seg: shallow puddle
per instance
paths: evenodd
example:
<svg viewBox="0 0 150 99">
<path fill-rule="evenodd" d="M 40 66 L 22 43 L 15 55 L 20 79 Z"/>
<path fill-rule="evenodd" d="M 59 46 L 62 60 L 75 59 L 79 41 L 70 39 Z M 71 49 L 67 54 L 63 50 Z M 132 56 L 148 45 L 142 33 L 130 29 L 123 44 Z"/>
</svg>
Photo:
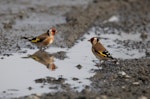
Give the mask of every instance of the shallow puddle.
<svg viewBox="0 0 150 99">
<path fill-rule="evenodd" d="M 61 90 L 60 88 L 54 89 L 49 89 L 52 85 L 52 87 L 57 86 L 58 88 L 58 85 L 52 84 L 47 84 L 42 87 L 42 88 L 40 87 L 44 85 L 42 83 L 35 83 L 34 80 L 41 78 L 52 77 L 56 78 L 56 79 L 60 77 L 60 76 L 66 79 L 65 83 L 71 84 L 72 88 L 76 88 L 79 92 L 80 91 L 86 86 L 84 85 L 90 85 L 90 81 L 86 78 L 88 78 L 94 75 L 91 71 L 92 68 L 96 68 L 93 62 L 91 61 L 93 57 L 89 49 L 91 48 L 88 48 L 90 44 L 85 39 L 83 42 L 79 41 L 73 48 L 69 49 L 54 48 L 52 47 L 46 50 L 46 52 L 41 52 L 43 53 L 43 57 L 50 53 L 50 54 L 55 53 L 61 51 L 65 51 L 67 52 L 67 56 L 68 57 L 63 60 L 58 59 L 51 55 L 47 60 L 51 60 L 52 57 L 52 62 L 47 63 L 43 61 L 39 62 L 39 57 L 35 55 L 39 55 L 39 51 L 31 50 L 27 50 L 27 53 L 23 54 L 24 53 L 16 53 L 9 57 L 5 56 L 0 61 L 0 73 L 1 73 L 0 77 L 1 81 L 0 86 L 1 87 L 0 92 L 1 97 L 15 97 L 27 95 L 35 93 L 42 93 L 59 91 Z M 77 68 L 78 65 L 80 65 L 82 69 Z M 50 63 L 49 67 L 45 66 Z M 29 56 L 30 54 L 30 58 L 26 58 Z M 54 57 L 54 61 L 53 63 L 53 57 Z M 32 88 L 31 89 L 31 90 L 28 89 Z M 22 49 L 25 50 L 27 49 Z"/>
<path fill-rule="evenodd" d="M 41 94 L 41 93 L 54 92 L 61 91 L 61 89 L 58 84 L 50 84 L 48 83 L 43 85 L 42 83 L 36 83 L 35 80 L 40 78 L 53 77 L 57 79 L 61 77 L 66 79 L 64 83 L 71 85 L 71 87 L 77 89 L 75 90 L 81 91 L 86 85 L 90 85 L 90 81 L 86 78 L 89 78 L 95 74 L 90 70 L 94 69 L 98 69 L 97 68 L 92 60 L 97 60 L 94 56 L 91 51 L 91 44 L 87 41 L 92 37 L 97 37 L 97 36 L 101 38 L 101 41 L 107 49 L 108 50 L 109 50 L 113 57 L 123 59 L 140 58 L 145 56 L 145 50 L 139 51 L 138 49 L 134 49 L 130 50 L 125 46 L 124 46 L 120 43 L 116 42 L 116 40 L 119 41 L 123 41 L 127 40 L 136 41 L 138 40 L 133 38 L 139 38 L 138 41 L 140 41 L 140 35 L 136 34 L 133 35 L 131 34 L 122 33 L 118 35 L 119 34 L 107 34 L 98 32 L 100 33 L 95 33 L 95 28 L 92 28 L 89 32 L 89 33 L 85 35 L 79 40 L 76 43 L 72 48 L 68 49 L 51 47 L 44 52 L 41 52 L 37 50 L 22 49 L 22 51 L 27 51 L 27 53 L 15 53 L 11 56 L 9 57 L 5 56 L 1 56 L 0 65 L 0 80 L 1 78 L 0 87 L 0 94 L 2 98 L 11 97 L 17 97 L 36 93 Z M 57 58 L 51 54 L 59 52 L 62 51 L 67 52 L 66 54 L 67 58 L 61 60 L 61 59 Z M 56 86 L 58 88 L 54 89 L 52 88 Z M 81 66 L 78 69 L 77 66 Z M 51 87 L 52 89 L 49 88 Z"/>
</svg>

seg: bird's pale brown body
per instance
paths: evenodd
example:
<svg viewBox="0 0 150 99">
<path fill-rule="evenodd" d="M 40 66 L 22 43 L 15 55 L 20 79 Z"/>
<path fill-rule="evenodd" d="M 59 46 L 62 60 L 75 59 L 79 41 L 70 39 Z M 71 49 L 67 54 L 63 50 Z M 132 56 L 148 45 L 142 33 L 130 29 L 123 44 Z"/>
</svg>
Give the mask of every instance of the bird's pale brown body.
<svg viewBox="0 0 150 99">
<path fill-rule="evenodd" d="M 53 43 L 55 34 L 56 34 L 56 29 L 55 28 L 51 28 L 51 29 L 47 31 L 47 32 L 40 35 L 31 39 L 30 39 L 26 37 L 23 38 L 30 40 L 29 41 L 34 44 L 39 48 L 42 49 L 44 48 L 44 49 L 49 46 L 49 45 Z"/>
<path fill-rule="evenodd" d="M 113 58 L 103 45 L 100 43 L 98 38 L 96 37 L 94 37 L 89 40 L 91 42 L 92 46 L 92 51 L 93 53 L 96 57 L 97 58 L 100 60 L 106 60 L 113 59 Z"/>
<path fill-rule="evenodd" d="M 48 46 L 53 43 L 54 40 L 54 35 L 48 36 L 47 33 L 45 33 L 37 37 L 36 37 L 36 40 L 34 41 L 33 39 L 31 42 L 37 45 L 38 47 L 45 47 Z M 40 40 L 38 41 L 38 38 L 40 38 L 41 39 L 41 41 Z M 37 40 L 37 41 L 36 40 Z M 36 41 L 36 42 L 35 42 Z"/>
</svg>

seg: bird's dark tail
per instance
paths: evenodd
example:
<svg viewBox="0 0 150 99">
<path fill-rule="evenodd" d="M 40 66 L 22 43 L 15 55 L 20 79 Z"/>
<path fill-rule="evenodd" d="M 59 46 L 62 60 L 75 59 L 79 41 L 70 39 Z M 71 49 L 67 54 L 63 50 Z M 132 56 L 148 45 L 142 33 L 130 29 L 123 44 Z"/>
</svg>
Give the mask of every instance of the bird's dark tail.
<svg viewBox="0 0 150 99">
<path fill-rule="evenodd" d="M 21 39 L 25 39 L 29 41 L 33 40 L 32 39 L 28 37 L 21 37 Z"/>
<path fill-rule="evenodd" d="M 108 57 L 111 59 L 116 59 L 111 56 Z"/>
</svg>

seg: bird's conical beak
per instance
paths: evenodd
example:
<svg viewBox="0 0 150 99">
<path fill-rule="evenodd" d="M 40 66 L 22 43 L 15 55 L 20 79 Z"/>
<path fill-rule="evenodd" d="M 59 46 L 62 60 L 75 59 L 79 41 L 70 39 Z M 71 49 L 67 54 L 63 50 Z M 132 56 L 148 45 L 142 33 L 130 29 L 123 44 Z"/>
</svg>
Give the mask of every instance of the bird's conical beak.
<svg viewBox="0 0 150 99">
<path fill-rule="evenodd" d="M 88 41 L 90 42 L 92 40 L 89 39 Z"/>
</svg>

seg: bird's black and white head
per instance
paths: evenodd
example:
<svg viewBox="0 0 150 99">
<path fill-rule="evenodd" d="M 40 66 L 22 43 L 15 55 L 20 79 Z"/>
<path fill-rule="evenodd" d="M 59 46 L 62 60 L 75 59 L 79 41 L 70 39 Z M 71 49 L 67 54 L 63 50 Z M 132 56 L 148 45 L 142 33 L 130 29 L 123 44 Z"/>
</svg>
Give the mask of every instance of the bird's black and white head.
<svg viewBox="0 0 150 99">
<path fill-rule="evenodd" d="M 93 37 L 89 40 L 87 41 L 90 41 L 92 45 L 94 45 L 98 43 L 99 42 L 99 38 L 97 37 Z"/>
<path fill-rule="evenodd" d="M 49 36 L 54 36 L 57 32 L 58 31 L 54 28 L 52 28 L 47 31 L 47 32 Z"/>
</svg>

